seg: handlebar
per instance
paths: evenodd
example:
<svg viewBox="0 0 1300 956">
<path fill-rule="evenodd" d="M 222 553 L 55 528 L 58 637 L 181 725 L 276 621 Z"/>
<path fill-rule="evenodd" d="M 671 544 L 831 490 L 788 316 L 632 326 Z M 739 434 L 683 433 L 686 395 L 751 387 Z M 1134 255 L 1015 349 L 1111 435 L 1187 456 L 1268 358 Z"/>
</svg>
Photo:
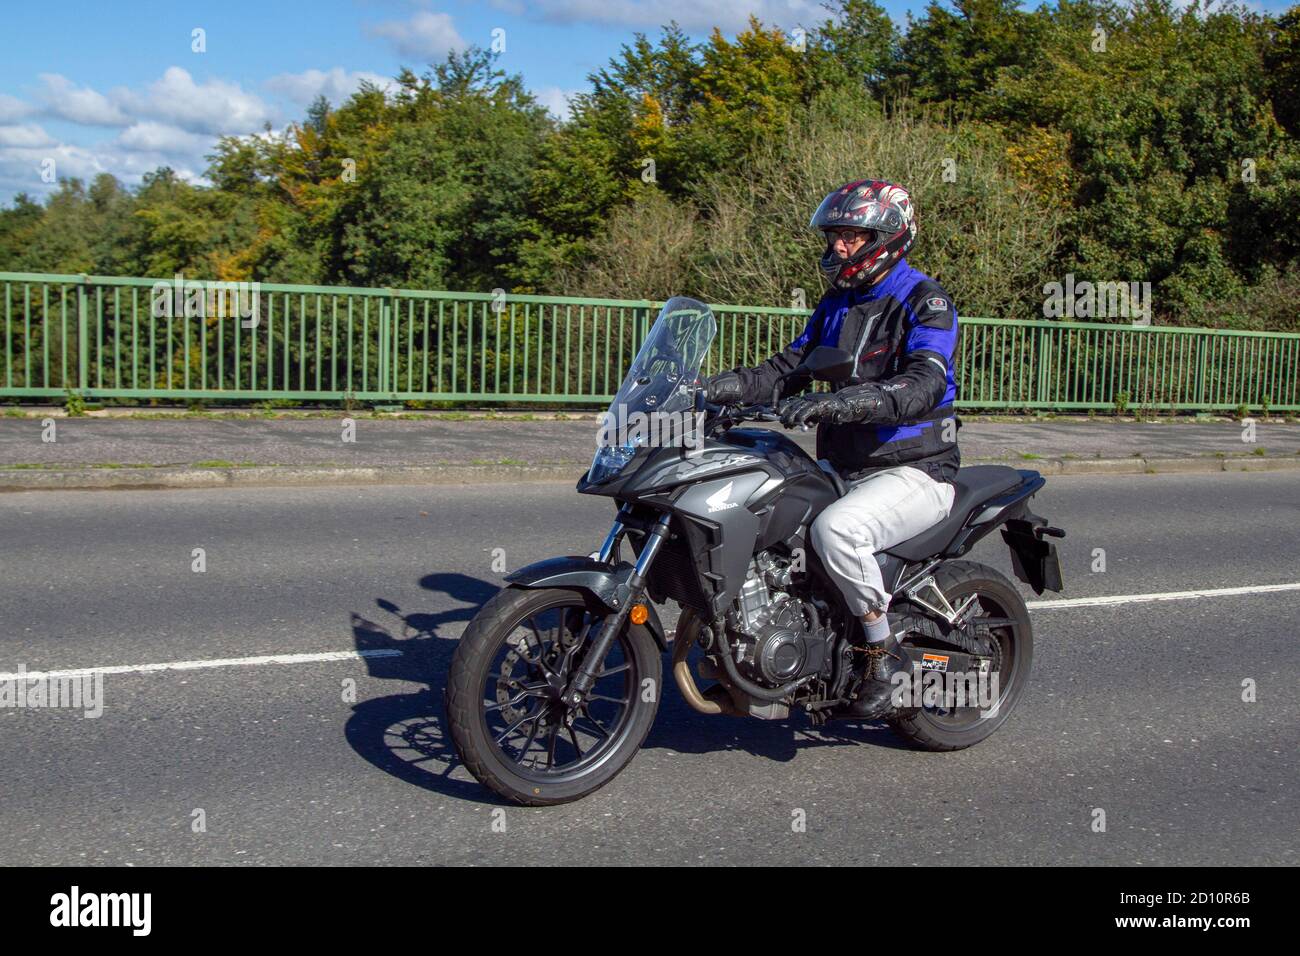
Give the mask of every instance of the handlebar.
<svg viewBox="0 0 1300 956">
<path fill-rule="evenodd" d="M 770 405 L 761 404 L 739 407 L 735 413 L 737 420 L 768 421 L 779 421 L 779 415 Z"/>
<path fill-rule="evenodd" d="M 744 421 L 775 422 L 780 420 L 776 408 L 768 404 L 734 405 L 724 406 L 703 402 L 702 406 L 711 418 L 708 427 L 710 435 L 717 430 L 725 429 Z"/>
</svg>

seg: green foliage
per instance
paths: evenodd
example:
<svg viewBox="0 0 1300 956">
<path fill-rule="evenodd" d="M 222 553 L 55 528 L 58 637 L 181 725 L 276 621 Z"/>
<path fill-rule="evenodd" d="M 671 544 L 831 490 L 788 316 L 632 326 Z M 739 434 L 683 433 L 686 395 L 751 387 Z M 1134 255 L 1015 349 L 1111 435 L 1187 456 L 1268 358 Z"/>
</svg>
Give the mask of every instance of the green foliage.
<svg viewBox="0 0 1300 956">
<path fill-rule="evenodd" d="M 900 33 L 882 7 L 872 0 L 843 0 L 836 17 L 823 22 L 817 34 L 813 48 L 817 61 L 815 69 L 819 71 L 819 86 L 824 88 L 841 85 L 860 91 L 864 88 L 875 91 L 884 84 L 899 56 Z"/>
<path fill-rule="evenodd" d="M 922 19 L 913 23 L 901 43 L 900 55 L 890 71 L 890 85 L 895 91 L 907 93 L 921 100 L 960 105 L 991 87 L 1000 69 L 1034 61 L 1043 24 L 1039 17 L 1019 10 L 1018 0 L 954 0 L 951 10 L 936 0 L 931 0 Z"/>
<path fill-rule="evenodd" d="M 1053 0 L 1030 11 L 1014 0 L 935 0 L 902 31 L 875 0 L 830 0 L 826 19 L 807 33 L 753 19 L 733 38 L 716 31 L 697 43 L 671 23 L 654 40 L 638 32 L 574 97 L 571 118 L 559 124 L 482 48 L 455 52 L 420 76 L 403 68 L 391 93 L 367 84 L 336 109 L 321 98 L 282 133 L 224 138 L 214 146 L 204 188 L 160 167 L 131 190 L 104 174 L 89 184 L 67 179 L 41 204 L 22 194 L 0 212 L 0 268 L 17 271 L 117 274 L 334 284 L 662 297 L 677 291 L 739 302 L 788 304 L 795 287 L 816 301 L 818 240 L 805 229 L 808 214 L 825 192 L 842 181 L 867 175 L 900 180 L 916 197 L 921 230 L 912 259 L 949 286 L 965 314 L 1036 316 L 1044 282 L 1064 279 L 1152 282 L 1156 322 L 1295 331 L 1300 261 L 1300 6 L 1276 16 L 1200 0 Z"/>
<path fill-rule="evenodd" d="M 946 284 L 968 315 L 1020 314 L 1041 302 L 1041 276 L 1051 265 L 1061 214 L 1016 183 L 1007 170 L 1006 145 L 992 129 L 944 123 L 898 104 L 888 119 L 877 110 L 861 111 L 859 95 L 843 87 L 825 92 L 787 132 L 753 149 L 741 168 L 703 175 L 691 200 L 674 203 L 655 190 L 637 198 L 625 214 L 608 221 L 587 261 L 561 274 L 556 286 L 591 296 L 665 298 L 675 292 L 688 292 L 712 301 L 789 306 L 800 288 L 809 304 L 819 295 L 821 239 L 807 228 L 808 215 L 826 193 L 826 183 L 846 182 L 865 166 L 881 176 L 908 184 L 920 210 L 916 264 Z M 957 179 L 949 183 L 936 157 L 952 158 Z"/>
<path fill-rule="evenodd" d="M 1265 22 L 1262 27 L 1266 34 L 1264 58 L 1267 89 L 1277 120 L 1292 137 L 1300 136 L 1300 7 L 1293 7 L 1273 23 Z"/>
<path fill-rule="evenodd" d="M 1001 70 L 971 100 L 975 115 L 1005 125 L 1013 136 L 1042 127 L 1058 131 L 1068 145 L 1071 214 L 1061 255 L 1060 269 L 1084 279 L 1152 282 L 1157 313 L 1166 321 L 1185 321 L 1209 304 L 1240 296 L 1259 275 L 1262 264 L 1295 262 L 1294 236 L 1274 232 L 1267 237 L 1261 223 L 1296 210 L 1297 193 L 1287 174 L 1295 164 L 1295 146 L 1277 126 L 1257 78 L 1264 72 L 1262 32 L 1258 19 L 1241 9 L 1191 5 L 1179 11 L 1167 0 L 1142 0 L 1129 8 L 1086 2 L 1039 9 L 1031 35 L 1034 55 Z"/>
</svg>

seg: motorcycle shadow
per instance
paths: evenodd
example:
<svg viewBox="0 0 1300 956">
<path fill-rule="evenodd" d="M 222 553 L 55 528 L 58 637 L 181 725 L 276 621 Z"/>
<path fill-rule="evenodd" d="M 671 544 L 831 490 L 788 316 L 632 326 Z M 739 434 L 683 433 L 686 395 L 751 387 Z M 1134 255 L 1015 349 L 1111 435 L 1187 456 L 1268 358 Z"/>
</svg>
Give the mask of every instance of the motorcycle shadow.
<svg viewBox="0 0 1300 956">
<path fill-rule="evenodd" d="M 448 796 L 506 805 L 483 787 L 461 766 L 446 728 L 443 707 L 444 682 L 458 638 L 446 632 L 450 624 L 471 621 L 480 606 L 499 590 L 498 584 L 455 572 L 426 575 L 420 582 L 422 587 L 464 604 L 436 614 L 406 611 L 388 599 L 376 598 L 375 606 L 386 615 L 378 621 L 354 612 L 350 619 L 356 650 L 363 655 L 369 677 L 424 686 L 410 691 L 356 702 L 344 729 L 345 739 L 357 754 L 379 769 L 407 783 Z"/>
<path fill-rule="evenodd" d="M 377 621 L 355 612 L 350 619 L 356 651 L 362 653 L 370 678 L 420 685 L 419 689 L 357 702 L 344 728 L 345 738 L 356 753 L 377 768 L 409 784 L 450 797 L 507 805 L 477 782 L 460 763 L 446 727 L 443 700 L 445 681 L 457 638 L 444 632 L 447 624 L 470 621 L 480 605 L 499 590 L 495 583 L 457 573 L 427 575 L 420 585 L 466 604 L 438 613 L 407 612 L 388 599 L 377 598 L 374 605 L 388 617 Z M 690 708 L 674 686 L 662 699 L 658 715 L 642 749 L 701 755 L 739 749 L 755 757 L 780 762 L 791 761 L 803 748 L 871 744 L 894 749 L 907 746 L 885 725 L 830 724 L 816 728 L 802 716 L 778 721 L 699 714 Z M 664 679 L 671 683 L 668 656 L 664 658 Z"/>
</svg>

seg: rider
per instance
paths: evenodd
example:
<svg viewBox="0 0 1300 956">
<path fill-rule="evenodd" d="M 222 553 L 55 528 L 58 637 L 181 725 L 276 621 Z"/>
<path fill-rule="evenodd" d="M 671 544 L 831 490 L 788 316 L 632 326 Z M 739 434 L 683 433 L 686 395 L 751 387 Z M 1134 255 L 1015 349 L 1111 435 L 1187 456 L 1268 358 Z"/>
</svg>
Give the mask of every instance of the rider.
<svg viewBox="0 0 1300 956">
<path fill-rule="evenodd" d="M 953 359 L 957 338 L 957 314 L 951 299 L 936 281 L 909 266 L 905 258 L 917 231 L 909 192 L 895 183 L 860 179 L 827 194 L 810 221 L 810 228 L 823 230 L 827 246 L 819 264 L 830 285 L 798 339 L 759 366 L 722 372 L 706 380 L 705 399 L 716 404 L 768 403 L 781 376 L 797 367 L 807 352 L 819 345 L 837 347 L 853 354 L 856 372 L 829 392 L 804 394 L 782 403 L 780 419 L 787 428 L 817 422 L 817 455 L 828 460 L 850 487 L 846 495 L 819 514 L 811 529 L 812 544 L 855 615 L 862 617 L 867 659 L 861 688 L 849 712 L 860 717 L 876 716 L 888 706 L 894 674 L 912 669 L 886 614 L 890 601 L 875 554 L 922 532 L 949 516 L 956 495 L 953 481 L 959 464 Z M 791 377 L 782 384 L 782 397 L 807 385 Z"/>
</svg>

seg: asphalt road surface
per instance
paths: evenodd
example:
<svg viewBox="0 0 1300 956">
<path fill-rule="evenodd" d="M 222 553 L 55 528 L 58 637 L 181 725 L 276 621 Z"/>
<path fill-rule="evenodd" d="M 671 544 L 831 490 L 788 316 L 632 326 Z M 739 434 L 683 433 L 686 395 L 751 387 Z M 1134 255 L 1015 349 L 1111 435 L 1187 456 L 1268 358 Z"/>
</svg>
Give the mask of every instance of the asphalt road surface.
<svg viewBox="0 0 1300 956">
<path fill-rule="evenodd" d="M 19 493 L 0 495 L 0 674 L 105 667 L 101 716 L 54 708 L 0 708 L 0 864 L 548 864 L 1300 864 L 1297 740 L 1300 736 L 1300 473 L 1053 477 L 1034 508 L 1070 533 L 1061 546 L 1067 593 L 1036 598 L 1033 678 L 1015 714 L 995 736 L 968 751 L 940 755 L 909 750 L 884 724 L 815 729 L 802 717 L 779 722 L 699 715 L 687 708 L 670 681 L 647 745 L 620 777 L 588 799 L 559 807 L 529 810 L 499 803 L 455 763 L 440 711 L 445 670 L 459 633 L 507 570 L 555 554 L 593 551 L 609 526 L 610 507 L 563 484 Z M 1010 573 L 1005 546 L 995 534 L 971 555 Z"/>
</svg>

